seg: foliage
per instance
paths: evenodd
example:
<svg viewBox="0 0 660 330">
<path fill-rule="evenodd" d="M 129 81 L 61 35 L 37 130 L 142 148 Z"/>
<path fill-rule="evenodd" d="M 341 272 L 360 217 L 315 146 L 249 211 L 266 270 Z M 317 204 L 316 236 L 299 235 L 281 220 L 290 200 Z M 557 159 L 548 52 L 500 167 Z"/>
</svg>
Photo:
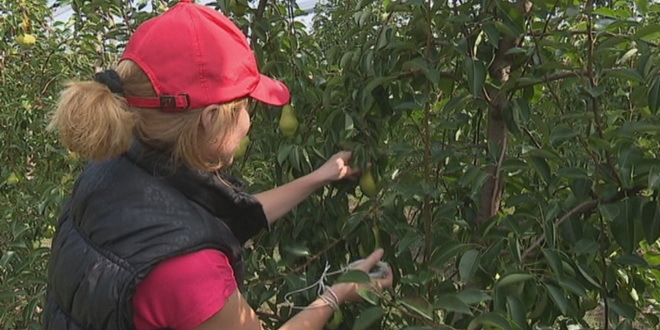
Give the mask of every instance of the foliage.
<svg viewBox="0 0 660 330">
<path fill-rule="evenodd" d="M 513 329 L 585 327 L 618 328 L 656 328 L 660 301 L 660 180 L 659 141 L 660 71 L 659 67 L 660 5 L 656 1 L 498 0 L 402 1 L 332 0 L 319 6 L 311 30 L 293 18 L 300 12 L 292 1 L 219 1 L 209 4 L 230 14 L 249 35 L 263 71 L 284 80 L 293 92 L 292 104 L 300 123 L 295 137 L 284 136 L 277 130 L 280 110 L 258 105 L 254 112 L 250 147 L 230 170 L 240 174 L 255 193 L 308 173 L 339 149 L 352 149 L 357 166 L 371 168 L 381 192 L 371 198 L 364 196 L 354 181 L 337 183 L 320 190 L 248 247 L 249 278 L 243 292 L 271 329 L 296 313 L 285 301 L 285 294 L 317 281 L 327 262 L 334 270 L 382 245 L 395 272 L 396 287 L 378 296 L 367 295 L 369 303 L 346 305 L 341 329 L 503 328 Z M 0 325 L 6 328 L 37 327 L 43 297 L 48 242 L 60 204 L 82 164 L 57 145 L 53 135 L 43 130 L 59 89 L 68 78 L 90 77 L 95 68 L 112 66 L 132 30 L 142 21 L 166 9 L 170 2 L 56 1 L 56 5 L 71 4 L 76 11 L 66 23 L 57 23 L 43 1 L 4 2 L 0 12 L 2 101 L 0 153 L 3 166 L 0 277 Z M 14 37 L 28 31 L 38 37 L 34 48 L 20 48 Z M 294 304 L 303 305 L 313 299 L 313 291 L 293 296 Z"/>
</svg>

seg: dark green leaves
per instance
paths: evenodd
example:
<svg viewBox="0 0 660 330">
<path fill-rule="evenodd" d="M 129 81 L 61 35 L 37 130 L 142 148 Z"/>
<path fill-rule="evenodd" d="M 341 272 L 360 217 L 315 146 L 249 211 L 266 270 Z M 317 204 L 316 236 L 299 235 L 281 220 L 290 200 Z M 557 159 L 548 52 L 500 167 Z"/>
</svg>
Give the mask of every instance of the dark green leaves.
<svg viewBox="0 0 660 330">
<path fill-rule="evenodd" d="M 348 270 L 348 271 L 340 276 L 337 280 L 337 282 L 341 282 L 362 283 L 367 283 L 371 280 L 370 279 L 368 274 L 362 271 L 358 270 Z"/>
<path fill-rule="evenodd" d="M 656 77 L 651 84 L 651 85 L 648 92 L 648 103 L 650 108 L 652 112 L 656 113 L 660 107 L 660 77 Z"/>
<path fill-rule="evenodd" d="M 359 316 L 355 320 L 355 324 L 354 322 L 352 330 L 362 330 L 366 329 L 371 325 L 379 320 L 384 314 L 384 310 L 380 307 L 371 307 L 366 309 L 361 312 Z"/>
<path fill-rule="evenodd" d="M 609 205 L 603 205 L 599 208 L 603 217 L 610 221 L 612 234 L 615 240 L 622 248 L 625 252 L 630 253 L 635 249 L 641 237 L 637 236 L 636 226 L 639 226 L 641 207 L 643 200 L 641 197 L 634 197 L 625 199 Z"/>
<path fill-rule="evenodd" d="M 467 80 L 468 88 L 472 93 L 473 97 L 478 98 L 482 94 L 486 76 L 486 68 L 483 62 L 477 59 L 466 58 L 464 63 L 465 71 L 467 76 Z"/>
<path fill-rule="evenodd" d="M 553 131 L 550 137 L 550 142 L 552 145 L 556 145 L 562 142 L 570 139 L 578 135 L 579 133 L 565 124 L 558 124 Z"/>
<path fill-rule="evenodd" d="M 474 274 L 477 270 L 479 265 L 480 257 L 478 250 L 469 250 L 461 257 L 459 265 L 459 273 L 462 281 L 467 282 Z"/>
<path fill-rule="evenodd" d="M 421 297 L 407 297 L 399 300 L 400 304 L 429 320 L 433 320 L 432 314 L 433 310 L 433 306 L 425 299 Z"/>
</svg>

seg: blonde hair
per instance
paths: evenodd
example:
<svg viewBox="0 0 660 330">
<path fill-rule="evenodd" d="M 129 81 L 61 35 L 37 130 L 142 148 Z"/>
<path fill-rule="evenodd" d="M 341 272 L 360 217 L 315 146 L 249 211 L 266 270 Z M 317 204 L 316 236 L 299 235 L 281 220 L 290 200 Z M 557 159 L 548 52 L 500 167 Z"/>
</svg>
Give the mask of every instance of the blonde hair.
<svg viewBox="0 0 660 330">
<path fill-rule="evenodd" d="M 134 137 L 138 137 L 147 144 L 170 153 L 175 164 L 182 162 L 191 167 L 206 171 L 218 170 L 228 164 L 228 159 L 209 159 L 207 150 L 210 144 L 217 143 L 218 139 L 224 139 L 236 126 L 239 112 L 242 106 L 248 106 L 245 98 L 222 104 L 215 104 L 210 127 L 202 129 L 202 108 L 188 110 L 180 113 L 168 113 L 153 109 L 130 108 L 123 97 L 114 93 L 104 84 L 94 81 L 86 82 L 69 82 L 61 95 L 56 109 L 52 116 L 48 129 L 58 129 L 62 144 L 67 148 L 90 159 L 105 159 L 120 155 L 128 150 Z M 146 74 L 132 61 L 124 60 L 115 68 L 121 79 L 124 94 L 141 97 L 155 97 L 156 93 Z"/>
</svg>

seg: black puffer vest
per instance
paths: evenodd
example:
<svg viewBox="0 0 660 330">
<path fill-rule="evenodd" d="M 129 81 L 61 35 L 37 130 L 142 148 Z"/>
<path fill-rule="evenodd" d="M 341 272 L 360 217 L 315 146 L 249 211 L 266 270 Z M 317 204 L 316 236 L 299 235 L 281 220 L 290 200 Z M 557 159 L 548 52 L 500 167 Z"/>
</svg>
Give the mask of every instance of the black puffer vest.
<svg viewBox="0 0 660 330">
<path fill-rule="evenodd" d="M 64 208 L 59 222 L 58 230 L 53 242 L 49 267 L 47 299 L 44 316 L 46 329 L 133 329 L 132 297 L 136 286 L 161 260 L 202 249 L 211 248 L 221 250 L 228 256 L 239 285 L 243 278 L 242 243 L 268 225 L 262 207 L 253 197 L 223 183 L 212 174 L 204 174 L 185 168 L 171 169 L 167 155 L 147 147 L 137 140 L 126 155 L 113 159 L 89 164 L 77 181 L 71 198 Z"/>
</svg>

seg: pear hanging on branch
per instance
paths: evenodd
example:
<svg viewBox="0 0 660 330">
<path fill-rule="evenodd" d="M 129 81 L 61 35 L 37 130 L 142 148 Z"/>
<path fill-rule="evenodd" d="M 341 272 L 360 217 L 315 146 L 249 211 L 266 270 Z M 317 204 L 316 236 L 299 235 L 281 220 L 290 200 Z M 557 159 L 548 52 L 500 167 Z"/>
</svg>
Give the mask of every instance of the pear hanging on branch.
<svg viewBox="0 0 660 330">
<path fill-rule="evenodd" d="M 285 105 L 282 109 L 281 116 L 279 122 L 279 127 L 283 135 L 290 137 L 294 136 L 297 130 L 299 123 L 295 115 L 294 108 L 290 105 Z"/>
<path fill-rule="evenodd" d="M 361 176 L 359 180 L 359 185 L 363 194 L 371 198 L 377 195 L 379 191 L 373 176 L 371 168 L 368 168 Z"/>
</svg>

